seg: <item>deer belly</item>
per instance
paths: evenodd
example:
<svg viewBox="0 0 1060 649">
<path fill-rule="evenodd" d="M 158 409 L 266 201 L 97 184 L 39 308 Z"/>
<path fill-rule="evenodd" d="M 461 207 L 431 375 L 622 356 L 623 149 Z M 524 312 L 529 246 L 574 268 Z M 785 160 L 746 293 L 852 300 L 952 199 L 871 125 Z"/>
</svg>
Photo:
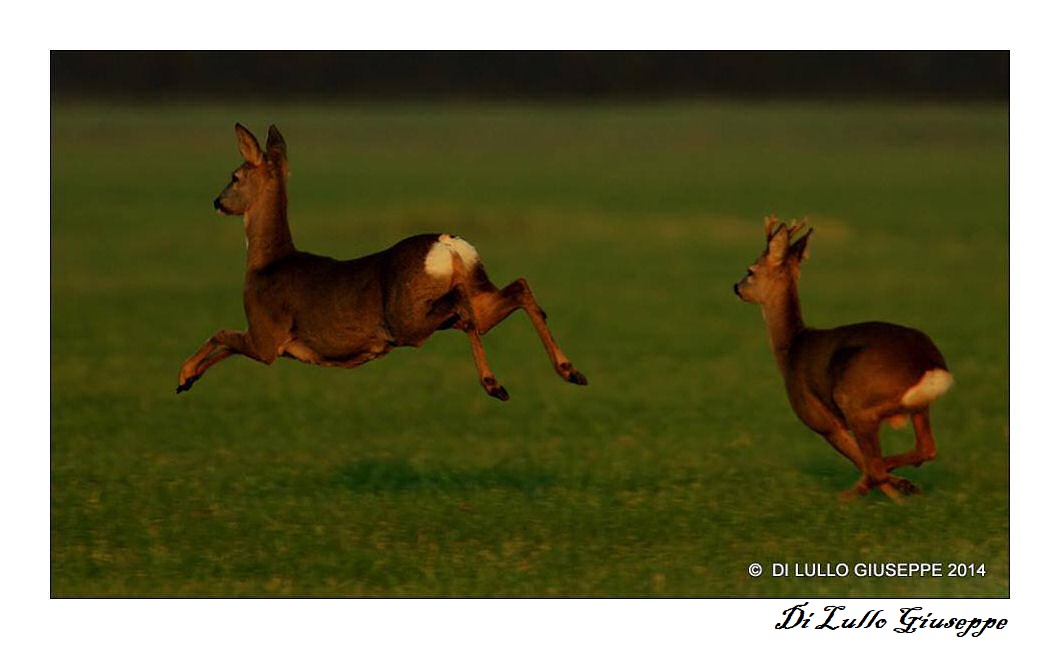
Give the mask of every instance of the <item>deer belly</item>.
<svg viewBox="0 0 1060 649">
<path fill-rule="evenodd" d="M 352 367 L 385 355 L 392 349 L 393 345 L 385 341 L 377 341 L 355 348 L 328 348 L 320 349 L 302 340 L 294 338 L 284 343 L 280 349 L 281 355 L 314 365 Z"/>
<path fill-rule="evenodd" d="M 307 362 L 341 364 L 355 358 L 362 358 L 368 360 L 384 355 L 392 349 L 389 333 L 378 327 L 366 328 L 354 326 L 334 326 L 324 329 L 296 328 L 286 346 L 287 355 Z"/>
</svg>

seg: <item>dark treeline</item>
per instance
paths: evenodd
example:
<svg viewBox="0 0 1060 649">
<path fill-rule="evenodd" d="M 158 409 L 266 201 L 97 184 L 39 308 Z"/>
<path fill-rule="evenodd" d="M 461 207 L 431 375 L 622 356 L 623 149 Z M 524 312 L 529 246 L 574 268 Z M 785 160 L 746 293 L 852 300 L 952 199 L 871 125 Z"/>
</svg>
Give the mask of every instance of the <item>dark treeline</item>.
<svg viewBox="0 0 1060 649">
<path fill-rule="evenodd" d="M 695 96 L 770 97 L 842 97 L 953 100 L 1007 100 L 1009 91 L 1009 56 L 1007 51 L 927 52 L 388 52 L 55 52 L 51 54 L 51 85 L 54 98 L 115 96 L 129 98 L 192 99 L 266 97 L 341 99 L 460 98 L 627 99 Z"/>
</svg>

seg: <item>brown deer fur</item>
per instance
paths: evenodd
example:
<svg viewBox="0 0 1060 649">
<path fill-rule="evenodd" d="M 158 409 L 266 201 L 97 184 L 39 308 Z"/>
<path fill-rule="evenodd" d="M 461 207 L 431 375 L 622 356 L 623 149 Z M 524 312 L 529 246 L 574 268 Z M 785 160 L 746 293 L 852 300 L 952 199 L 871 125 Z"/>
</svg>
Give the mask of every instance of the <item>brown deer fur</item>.
<svg viewBox="0 0 1060 649">
<path fill-rule="evenodd" d="M 916 485 L 889 472 L 898 467 L 919 464 L 935 459 L 935 446 L 928 415 L 929 406 L 952 386 L 952 377 L 939 350 L 926 335 L 915 329 L 882 322 L 869 322 L 828 329 L 810 329 L 803 324 L 797 289 L 800 265 L 806 257 L 810 231 L 796 241 L 795 235 L 805 224 L 786 226 L 770 216 L 766 221 L 767 246 L 734 289 L 740 299 L 761 305 L 773 353 L 783 378 L 790 404 L 801 421 L 820 434 L 863 473 L 850 495 L 864 494 L 876 486 L 896 500 L 900 493 L 917 493 Z M 879 429 L 882 422 L 897 424 L 911 417 L 917 437 L 914 450 L 883 458 L 879 441 Z"/>
<path fill-rule="evenodd" d="M 288 165 L 285 142 L 275 126 L 270 126 L 264 151 L 249 129 L 236 124 L 237 143 L 244 160 L 213 204 L 223 214 L 243 216 L 247 245 L 244 304 L 248 327 L 246 331 L 222 329 L 209 338 L 183 365 L 179 373 L 177 393 L 188 390 L 208 368 L 236 353 L 270 365 L 280 355 L 323 366 L 353 367 L 383 356 L 396 346 L 420 346 L 438 329 L 454 328 L 467 333 L 481 384 L 491 396 L 507 401 L 508 395 L 487 366 L 481 337 L 518 308 L 527 311 L 557 373 L 572 384 L 584 385 L 588 382 L 557 346 L 526 280 L 519 279 L 500 290 L 490 282 L 475 249 L 461 238 L 445 234 L 422 234 L 404 239 L 390 248 L 358 259 L 341 261 L 296 250 L 288 227 L 286 184 Z"/>
</svg>

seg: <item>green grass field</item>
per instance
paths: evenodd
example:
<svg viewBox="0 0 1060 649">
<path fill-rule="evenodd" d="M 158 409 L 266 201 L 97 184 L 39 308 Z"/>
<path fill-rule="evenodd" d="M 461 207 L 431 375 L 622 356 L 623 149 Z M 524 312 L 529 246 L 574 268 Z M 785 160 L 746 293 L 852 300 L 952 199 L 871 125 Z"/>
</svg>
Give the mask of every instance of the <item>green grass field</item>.
<svg viewBox="0 0 1060 649">
<path fill-rule="evenodd" d="M 52 113 L 51 442 L 51 587 L 53 596 L 313 595 L 318 596 L 913 596 L 1006 597 L 1009 593 L 1008 284 L 1008 116 L 1005 106 L 689 103 L 651 105 L 196 105 L 134 106 L 56 104 Z M 324 369 L 281 359 L 270 368 L 239 357 L 215 366 L 186 394 L 173 394 L 181 362 L 218 328 L 244 328 L 241 293 L 244 252 L 241 220 L 214 214 L 210 204 L 239 160 L 232 128 L 238 119 L 260 135 L 275 121 L 287 139 L 292 167 L 289 189 L 292 230 L 300 248 L 338 257 L 359 257 L 417 232 L 450 231 L 473 241 L 497 284 L 527 277 L 561 346 L 591 382 L 582 389 L 557 378 L 527 318 L 519 312 L 485 338 L 490 364 L 513 398 L 507 404 L 488 398 L 478 384 L 466 337 L 452 330 L 354 370 Z M 858 478 L 852 466 L 797 420 L 786 402 L 758 308 L 738 301 L 730 289 L 763 246 L 762 218 L 773 211 L 783 218 L 808 216 L 816 230 L 800 284 L 806 321 L 818 327 L 881 318 L 925 329 L 945 353 L 958 384 L 932 411 L 940 457 L 920 469 L 898 471 L 924 487 L 924 494 L 897 506 L 878 493 L 849 504 L 837 497 Z M 907 562 L 983 563 L 987 575 L 961 578 L 751 578 L 749 563 Z M 885 450 L 912 446 L 912 432 L 886 430 Z"/>
</svg>

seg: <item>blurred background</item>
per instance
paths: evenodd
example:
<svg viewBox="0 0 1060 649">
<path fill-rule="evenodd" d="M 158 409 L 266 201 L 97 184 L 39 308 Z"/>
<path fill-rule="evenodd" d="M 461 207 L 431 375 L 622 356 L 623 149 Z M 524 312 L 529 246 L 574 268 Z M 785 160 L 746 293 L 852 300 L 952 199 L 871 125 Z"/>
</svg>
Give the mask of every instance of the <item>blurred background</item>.
<svg viewBox="0 0 1060 649">
<path fill-rule="evenodd" d="M 52 58 L 52 93 L 58 99 L 106 96 L 133 99 L 285 98 L 290 99 L 450 99 L 454 98 L 643 100 L 679 97 L 736 97 L 756 99 L 846 97 L 869 99 L 968 100 L 1006 101 L 1008 97 L 1008 53 L 1003 51 L 793 52 L 510 52 L 95 52 L 54 52 Z"/>
<path fill-rule="evenodd" d="M 51 583 L 53 595 L 582 596 L 693 596 L 1006 597 L 1009 592 L 1008 52 L 53 52 L 51 126 Z M 556 377 L 526 316 L 516 313 L 484 339 L 490 364 L 513 398 L 504 404 L 483 394 L 465 338 L 451 331 L 348 372 L 281 360 L 268 367 L 237 357 L 213 367 L 187 394 L 174 395 L 179 366 L 214 330 L 245 327 L 241 300 L 244 256 L 242 221 L 215 214 L 211 203 L 240 162 L 232 126 L 238 120 L 262 137 L 276 123 L 288 143 L 290 223 L 299 248 L 339 258 L 363 256 L 416 232 L 454 232 L 474 242 L 496 284 L 527 278 L 560 345 L 591 383 L 580 389 Z M 809 219 L 816 230 L 800 285 L 805 320 L 822 327 L 879 318 L 921 328 L 942 348 L 958 384 L 932 411 L 940 459 L 900 473 L 924 487 L 924 495 L 898 508 L 878 494 L 842 506 L 836 497 L 856 481 L 857 471 L 791 414 L 757 307 L 738 302 L 730 289 L 764 245 L 763 216 Z M 971 563 L 984 569 L 964 579 L 752 579 L 748 563 L 898 560 Z M 911 447 L 912 431 L 883 431 L 887 451 Z"/>
</svg>

